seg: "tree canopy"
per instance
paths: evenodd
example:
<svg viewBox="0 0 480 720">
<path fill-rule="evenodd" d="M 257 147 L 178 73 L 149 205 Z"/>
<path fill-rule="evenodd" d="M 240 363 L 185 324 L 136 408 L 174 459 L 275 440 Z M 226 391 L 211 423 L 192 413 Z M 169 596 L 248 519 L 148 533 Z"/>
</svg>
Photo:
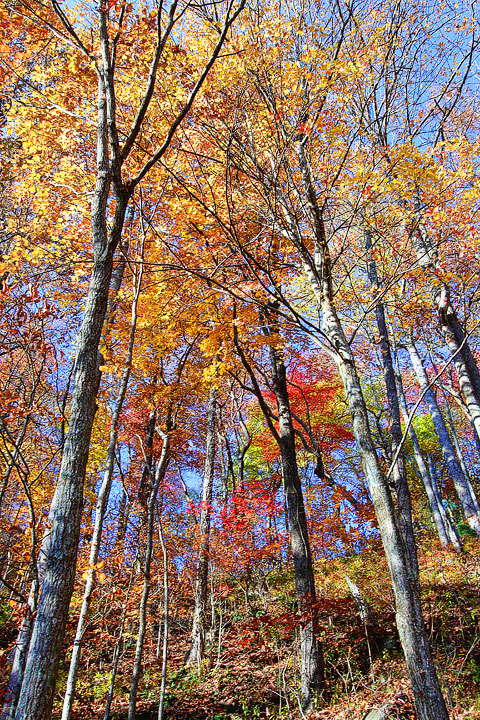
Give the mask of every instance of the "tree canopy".
<svg viewBox="0 0 480 720">
<path fill-rule="evenodd" d="M 478 23 L 475 4 L 402 0 L 256 0 L 100 0 L 96 2 L 5 0 L 0 5 L 0 664 L 1 720 L 180 718 L 354 718 L 358 720 L 480 718 L 479 574 L 480 502 L 479 152 Z"/>
</svg>

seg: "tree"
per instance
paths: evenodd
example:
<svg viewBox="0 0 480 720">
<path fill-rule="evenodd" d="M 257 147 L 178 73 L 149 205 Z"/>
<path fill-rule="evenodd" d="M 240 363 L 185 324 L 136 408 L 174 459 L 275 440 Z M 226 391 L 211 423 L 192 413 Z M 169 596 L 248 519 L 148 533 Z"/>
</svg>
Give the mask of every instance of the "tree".
<svg viewBox="0 0 480 720">
<path fill-rule="evenodd" d="M 206 451 L 202 487 L 201 504 L 198 527 L 199 547 L 195 587 L 195 599 L 193 615 L 192 641 L 186 662 L 190 665 L 196 665 L 200 671 L 205 651 L 205 620 L 207 600 L 210 535 L 210 519 L 213 491 L 216 440 L 216 398 L 217 392 L 213 383 L 210 389 L 207 414 Z"/>
<path fill-rule="evenodd" d="M 167 125 L 163 139 L 151 157 L 141 160 L 126 181 L 123 170 L 134 154 L 137 142 L 145 128 L 145 121 L 155 90 L 159 65 L 166 52 L 173 28 L 187 10 L 174 0 L 167 9 L 160 5 L 155 20 L 155 42 L 145 80 L 145 88 L 127 118 L 130 125 L 120 126 L 117 107 L 120 100 L 115 87 L 115 75 L 120 48 L 119 39 L 128 9 L 124 6 L 110 10 L 102 3 L 97 7 L 96 46 L 88 38 L 88 33 L 74 27 L 63 9 L 54 0 L 51 11 L 29 6 L 12 9 L 26 15 L 31 23 L 43 25 L 47 35 L 58 36 L 74 49 L 73 57 L 94 61 L 98 83 L 97 106 L 97 168 L 95 188 L 91 204 L 91 226 L 93 249 L 93 263 L 83 320 L 78 335 L 69 424 L 64 446 L 60 473 L 50 513 L 52 531 L 43 550 L 46 556 L 44 580 L 31 640 L 16 716 L 20 718 L 46 718 L 50 716 L 58 665 L 73 585 L 82 506 L 82 493 L 102 364 L 98 349 L 106 312 L 115 250 L 121 241 L 127 206 L 135 190 L 154 165 L 164 156 L 178 128 L 190 109 L 221 49 L 231 26 L 243 7 L 242 3 L 235 9 L 231 3 L 226 8 L 223 26 L 211 52 L 181 107 Z M 110 230 L 108 221 L 111 210 L 110 192 L 113 191 L 114 209 Z M 142 19 L 130 18 L 131 32 L 138 32 L 136 25 Z M 149 24 L 143 19 L 144 29 Z"/>
<path fill-rule="evenodd" d="M 297 599 L 300 616 L 301 672 L 301 696 L 303 711 L 311 712 L 315 698 L 322 693 L 324 683 L 322 650 L 315 632 L 316 596 L 314 571 L 302 487 L 299 475 L 295 443 L 295 436 L 288 389 L 286 368 L 281 349 L 277 305 L 272 303 L 264 307 L 260 315 L 260 325 L 268 347 L 270 364 L 267 385 L 275 397 L 277 416 L 273 414 L 266 401 L 259 384 L 253 367 L 240 343 L 236 323 L 233 328 L 233 343 L 251 383 L 251 390 L 256 397 L 270 431 L 278 446 L 281 456 L 283 487 L 288 518 L 288 530 L 293 558 Z M 278 430 L 273 422 L 278 416 Z"/>
<path fill-rule="evenodd" d="M 357 369 L 353 341 L 348 339 L 337 309 L 337 294 L 332 253 L 341 248 L 336 259 L 343 253 L 343 246 L 337 241 L 338 225 L 349 239 L 352 235 L 352 219 L 345 221 L 344 216 L 352 202 L 344 194 L 353 184 L 346 171 L 347 162 L 358 131 L 352 122 L 343 129 L 341 144 L 335 120 L 347 106 L 349 96 L 343 96 L 347 60 L 357 29 L 347 8 L 331 9 L 338 31 L 326 41 L 304 16 L 300 19 L 303 31 L 302 41 L 297 41 L 294 32 L 297 17 L 292 19 L 290 41 L 269 49 L 269 60 L 262 65 L 254 57 L 250 71 L 249 97 L 237 112 L 243 116 L 248 132 L 239 125 L 235 115 L 218 144 L 223 142 L 230 171 L 227 176 L 229 199 L 225 221 L 217 205 L 210 213 L 229 238 L 229 246 L 243 262 L 246 279 L 261 283 L 263 292 L 269 293 L 291 323 L 316 336 L 337 363 L 351 415 L 356 442 L 372 498 L 396 597 L 397 623 L 420 718 L 448 717 L 431 655 L 422 616 L 416 567 L 409 558 L 387 477 L 381 468 L 371 434 L 367 407 Z M 321 320 L 318 327 L 307 312 L 300 312 L 294 286 L 283 278 L 291 275 L 293 267 L 308 285 L 310 298 Z M 249 218 L 239 197 L 240 183 L 251 191 L 257 205 Z M 289 93 L 285 93 L 280 62 L 273 69 L 272 60 L 276 55 L 283 60 L 290 72 Z M 265 241 L 266 252 L 250 246 L 247 228 Z M 315 53 L 304 60 L 306 30 L 314 40 Z M 207 211 L 208 207 L 198 192 L 190 192 Z M 283 256 L 279 264 L 277 247 L 281 244 Z M 325 74 L 321 69 L 320 58 L 329 68 Z M 253 293 L 253 303 L 259 304 L 262 299 Z M 282 18 L 284 38 L 289 37 Z M 351 279 L 353 273 L 350 267 L 346 272 Z M 215 277 L 215 266 L 209 278 Z"/>
</svg>

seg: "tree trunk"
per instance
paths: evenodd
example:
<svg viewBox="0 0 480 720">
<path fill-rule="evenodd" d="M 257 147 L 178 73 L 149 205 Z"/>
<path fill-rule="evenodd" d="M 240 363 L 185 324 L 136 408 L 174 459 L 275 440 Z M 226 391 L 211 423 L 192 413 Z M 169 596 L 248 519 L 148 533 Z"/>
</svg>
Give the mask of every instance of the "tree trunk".
<svg viewBox="0 0 480 720">
<path fill-rule="evenodd" d="M 16 715 L 17 706 L 21 690 L 29 648 L 31 640 L 35 616 L 38 603 L 39 589 L 42 583 L 45 569 L 45 556 L 43 550 L 47 545 L 51 529 L 47 526 L 44 530 L 38 560 L 34 559 L 34 543 L 32 543 L 31 562 L 36 564 L 33 573 L 33 579 L 28 599 L 28 609 L 15 644 L 15 650 L 11 673 L 8 684 L 6 701 L 2 711 L 1 720 L 13 720 Z"/>
<path fill-rule="evenodd" d="M 74 641 L 62 712 L 62 720 L 69 720 L 73 704 L 75 690 L 83 637 L 88 619 L 89 608 L 95 586 L 96 573 L 95 569 L 100 549 L 104 517 L 109 498 L 114 468 L 118 431 L 118 426 L 130 376 L 135 337 L 137 314 L 137 309 L 142 279 L 143 269 L 141 264 L 135 284 L 131 315 L 131 324 L 124 371 L 121 379 L 120 386 L 112 415 L 109 442 L 107 451 L 106 466 L 103 479 L 97 499 L 95 513 L 95 520 L 90 552 L 88 575 L 85 586 L 83 598 Z"/>
<path fill-rule="evenodd" d="M 305 150 L 306 136 L 300 136 L 297 142 L 297 153 L 304 186 L 304 201 L 308 213 L 314 239 L 313 257 L 305 248 L 300 230 L 295 228 L 291 219 L 292 241 L 299 250 L 305 271 L 318 304 L 321 320 L 321 329 L 335 358 L 344 386 L 347 404 L 351 415 L 354 435 L 373 502 L 392 582 L 395 598 L 397 626 L 415 699 L 418 720 L 447 720 L 448 715 L 436 673 L 428 642 L 422 615 L 418 583 L 412 575 L 412 564 L 407 555 L 407 549 L 397 516 L 389 485 L 382 471 L 372 438 L 368 417 L 368 412 L 356 368 L 353 352 L 346 338 L 333 302 L 333 285 L 332 266 L 321 206 L 318 201 L 309 163 Z"/>
<path fill-rule="evenodd" d="M 83 487 L 94 415 L 96 407 L 95 402 L 100 379 L 98 344 L 105 314 L 111 268 L 111 251 L 106 258 L 94 265 L 85 315 L 78 341 L 77 359 L 70 422 L 63 455 L 59 480 L 50 511 L 49 520 L 52 527 L 46 550 L 45 572 L 16 716 L 18 720 L 44 720 L 50 716 L 59 659 L 62 647 L 70 600 L 74 583 L 83 499 Z"/>
<path fill-rule="evenodd" d="M 475 430 L 477 436 L 480 437 L 480 400 L 477 396 L 475 386 L 472 382 L 471 373 L 467 364 L 466 357 L 470 358 L 472 368 L 478 369 L 465 340 L 465 336 L 462 331 L 461 336 L 463 339 L 461 343 L 458 342 L 457 337 L 452 327 L 452 322 L 460 333 L 461 327 L 453 313 L 449 298 L 447 289 L 444 289 L 438 304 L 439 312 L 440 325 L 454 362 L 456 372 L 461 392 L 463 395 L 470 420 Z"/>
<path fill-rule="evenodd" d="M 302 617 L 300 632 L 301 654 L 301 700 L 304 711 L 308 712 L 312 709 L 314 695 L 324 690 L 324 668 L 322 651 L 315 634 L 314 626 L 316 595 L 314 574 L 302 488 L 298 471 L 293 424 L 289 400 L 286 370 L 283 360 L 278 350 L 271 346 L 272 335 L 278 335 L 278 307 L 276 303 L 270 303 L 261 316 L 260 321 L 264 334 L 269 340 L 269 348 L 272 377 L 271 386 L 275 394 L 278 413 L 279 431 L 272 422 L 272 414 L 264 398 L 253 369 L 240 344 L 236 325 L 234 325 L 234 344 L 242 363 L 250 378 L 253 388 L 266 422 L 280 450 L 281 455 L 284 495 L 285 523 L 292 551 L 298 607 Z"/>
<path fill-rule="evenodd" d="M 461 550 L 461 546 L 457 532 L 455 527 L 448 516 L 443 505 L 441 496 L 436 482 L 435 477 L 431 477 L 426 465 L 417 435 L 411 422 L 408 431 L 413 446 L 414 456 L 418 469 L 428 500 L 432 515 L 439 538 L 442 544 L 447 546 L 451 544 L 457 551 Z M 408 424 L 409 418 L 409 414 L 406 402 L 402 379 L 398 366 L 398 361 L 396 361 L 395 371 L 399 400 L 404 422 Z"/>
<path fill-rule="evenodd" d="M 418 584 L 412 581 L 411 564 L 406 556 L 407 552 L 397 518 L 389 486 L 381 469 L 372 439 L 368 419 L 368 413 L 356 369 L 352 352 L 335 311 L 329 299 L 325 298 L 322 304 L 322 330 L 336 352 L 336 359 L 345 389 L 346 397 L 352 418 L 354 434 L 371 494 L 394 590 L 397 626 L 414 695 L 417 713 L 419 720 L 447 720 L 448 716 L 430 650 L 422 615 Z"/>
<path fill-rule="evenodd" d="M 100 377 L 101 356 L 98 349 L 106 313 L 113 267 L 113 255 L 122 233 L 129 195 L 117 188 L 115 212 L 109 237 L 107 226 L 107 205 L 112 177 L 109 166 L 106 114 L 106 93 L 103 74 L 99 72 L 98 83 L 97 165 L 97 180 L 91 208 L 91 222 L 93 245 L 93 266 L 82 324 L 78 336 L 70 419 L 64 447 L 59 477 L 50 511 L 51 532 L 45 547 L 45 570 L 16 716 L 16 720 L 46 720 L 50 717 L 59 662 L 62 650 L 70 600 L 74 584 L 83 500 L 83 488 Z"/>
<path fill-rule="evenodd" d="M 411 500 L 407 479 L 405 457 L 402 444 L 402 432 L 399 400 L 397 390 L 393 361 L 384 305 L 381 301 L 377 301 L 375 308 L 376 323 L 379 335 L 382 364 L 384 373 L 388 408 L 390 419 L 390 429 L 392 438 L 391 457 L 397 457 L 392 473 L 394 478 L 397 504 L 397 513 L 400 530 L 404 539 L 407 555 L 407 559 L 412 565 L 411 574 L 413 582 L 418 583 L 418 562 L 416 546 L 413 528 Z M 379 289 L 379 281 L 374 257 L 371 253 L 372 245 L 369 231 L 366 231 L 365 236 L 366 249 L 369 254 L 367 269 L 370 282 L 373 288 Z"/>
<path fill-rule="evenodd" d="M 168 572 L 168 556 L 167 551 L 160 514 L 158 514 L 158 531 L 160 544 L 162 549 L 163 569 L 163 632 L 162 655 L 162 661 L 161 682 L 158 715 L 158 720 L 163 720 L 167 671 L 167 657 L 168 647 L 169 625 L 169 595 Z M 157 651 L 157 658 L 159 658 L 159 654 Z"/>
<path fill-rule="evenodd" d="M 74 389 L 72 397 L 70 423 L 63 454 L 60 475 L 51 508 L 49 518 L 52 528 L 45 548 L 45 572 L 16 716 L 17 720 L 44 720 L 50 716 L 58 666 L 63 643 L 69 605 L 74 583 L 83 499 L 83 486 L 88 456 L 90 439 L 96 406 L 95 402 L 100 379 L 98 344 L 105 315 L 112 264 L 112 250 L 111 245 L 104 256 L 94 264 L 84 318 L 78 339 Z"/>
<path fill-rule="evenodd" d="M 472 353 L 465 333 L 453 307 L 448 296 L 448 304 L 445 308 L 441 307 L 442 312 L 444 312 L 446 321 L 455 338 L 457 347 L 461 348 L 461 354 L 463 362 L 465 366 L 465 372 L 472 387 L 474 393 L 477 406 L 480 405 L 480 372 L 476 361 Z"/>
<path fill-rule="evenodd" d="M 125 538 L 127 530 L 127 526 L 129 513 L 128 504 L 128 496 L 125 487 L 123 487 L 118 509 L 118 517 L 115 542 L 115 557 L 123 557 Z"/>
<path fill-rule="evenodd" d="M 468 523 L 476 532 L 480 535 L 480 507 L 475 494 L 468 479 L 464 474 L 454 448 L 444 420 L 439 408 L 433 391 L 428 389 L 429 381 L 422 361 L 414 344 L 410 342 L 406 346 L 421 389 L 424 393 L 424 399 L 428 407 L 442 452 L 444 458 Z"/>
<path fill-rule="evenodd" d="M 139 609 L 139 623 L 136 647 L 129 698 L 128 720 L 134 720 L 136 712 L 136 702 L 142 662 L 146 627 L 146 621 L 147 605 L 150 588 L 151 563 L 153 552 L 153 546 L 155 511 L 157 495 L 160 484 L 165 474 L 169 459 L 169 441 L 170 421 L 167 419 L 167 428 L 163 436 L 163 444 L 161 456 L 157 463 L 154 478 L 150 485 L 150 491 L 147 504 L 147 529 L 146 548 L 143 573 L 144 579 L 142 594 Z"/>
<path fill-rule="evenodd" d="M 129 598 L 135 572 L 135 567 L 137 559 L 137 553 L 136 551 L 132 565 L 124 603 L 117 641 L 114 652 L 112 667 L 112 672 L 105 710 L 103 716 L 103 720 L 109 720 L 111 704 L 113 699 L 115 683 L 123 640 L 123 635 L 128 608 Z M 139 535 L 137 535 L 137 551 Z"/>
<path fill-rule="evenodd" d="M 27 655 L 32 633 L 34 618 L 38 600 L 38 584 L 35 579 L 31 585 L 27 606 L 27 610 L 15 642 L 12 667 L 0 720 L 12 720 L 14 719 L 21 688 Z"/>
<path fill-rule="evenodd" d="M 308 528 L 301 483 L 298 471 L 294 431 L 290 407 L 285 365 L 278 349 L 269 346 L 272 374 L 272 386 L 275 394 L 278 412 L 279 434 L 279 442 L 282 464 L 283 482 L 288 518 L 289 535 L 293 558 L 296 590 L 299 612 L 301 616 L 300 633 L 301 655 L 301 688 L 303 709 L 306 713 L 312 709 L 315 695 L 324 689 L 324 679 L 323 656 L 315 633 L 316 595 L 314 572 L 308 533 Z"/>
<path fill-rule="evenodd" d="M 197 566 L 192 634 L 192 643 L 186 661 L 186 665 L 196 665 L 200 671 L 205 651 L 205 629 L 208 582 L 209 550 L 210 522 L 214 472 L 216 423 L 216 388 L 212 385 L 210 391 L 207 415 L 206 455 L 203 480 L 202 499 L 198 531 L 199 535 L 199 552 Z"/>
<path fill-rule="evenodd" d="M 357 606 L 361 618 L 364 623 L 368 623 L 373 621 L 373 614 L 370 606 L 363 593 L 357 585 L 345 574 L 345 579 L 354 600 Z"/>
<path fill-rule="evenodd" d="M 440 328 L 443 332 L 452 355 L 459 349 L 458 363 L 461 368 L 459 376 L 459 382 L 463 383 L 462 392 L 466 391 L 472 404 L 469 409 L 471 411 L 477 427 L 478 410 L 480 406 L 480 371 L 469 346 L 467 338 L 451 302 L 449 286 L 443 282 L 439 283 L 438 279 L 434 272 L 437 262 L 438 254 L 420 221 L 410 235 L 419 265 L 424 268 L 426 274 L 430 281 L 434 302 L 438 312 Z"/>
<path fill-rule="evenodd" d="M 471 483 L 471 478 L 465 459 L 458 437 L 458 435 L 445 390 L 442 383 L 442 380 L 439 376 L 437 382 L 443 398 L 451 436 L 454 448 L 463 473 L 469 484 L 472 492 L 474 492 Z M 438 372 L 435 363 L 431 360 L 433 368 L 436 374 Z"/>
</svg>

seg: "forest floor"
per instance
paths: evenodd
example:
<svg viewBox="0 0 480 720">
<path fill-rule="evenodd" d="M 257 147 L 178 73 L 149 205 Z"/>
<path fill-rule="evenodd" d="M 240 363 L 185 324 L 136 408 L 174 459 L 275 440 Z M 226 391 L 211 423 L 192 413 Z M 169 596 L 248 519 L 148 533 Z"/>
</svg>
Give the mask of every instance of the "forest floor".
<svg viewBox="0 0 480 720">
<path fill-rule="evenodd" d="M 298 619 L 293 611 L 293 587 L 289 573 L 271 574 L 261 588 L 247 588 L 239 582 L 215 607 L 215 625 L 207 638 L 207 657 L 201 670 L 183 667 L 189 644 L 189 607 L 171 605 L 165 720 L 246 720 L 252 718 L 301 719 L 298 684 Z M 396 631 L 392 592 L 383 556 L 378 549 L 354 556 L 317 563 L 318 611 L 318 634 L 322 644 L 325 666 L 325 692 L 317 701 L 311 720 L 363 720 L 371 709 L 389 706 L 388 719 L 407 720 L 415 718 L 410 687 Z M 475 541 L 469 541 L 461 556 L 438 549 L 421 550 L 420 560 L 424 615 L 442 686 L 452 720 L 480 720 L 480 552 Z M 87 630 L 72 720 L 102 720 L 111 678 L 111 663 L 115 633 L 98 627 L 98 621 Z M 150 615 L 150 637 L 146 644 L 137 704 L 137 720 L 157 720 L 161 677 L 161 661 L 156 658 L 158 612 L 152 603 Z M 135 642 L 136 625 L 133 619 L 125 638 L 110 720 L 126 720 Z M 346 575 L 360 588 L 372 611 L 369 620 L 364 623 L 346 582 Z M 60 718 L 63 690 L 68 670 L 69 651 L 61 668 L 54 719 Z M 68 632 L 73 637 L 74 617 Z"/>
<path fill-rule="evenodd" d="M 171 616 L 165 718 L 171 720 L 244 720 L 248 718 L 302 718 L 298 689 L 298 621 L 291 609 L 291 587 L 272 577 L 261 592 L 246 593 L 238 586 L 216 611 L 207 657 L 201 669 L 186 669 L 183 665 L 189 642 L 188 615 Z M 411 692 L 394 623 L 393 599 L 384 560 L 380 553 L 370 552 L 368 556 L 338 559 L 317 568 L 318 602 L 318 631 L 322 643 L 325 665 L 325 693 L 317 701 L 312 720 L 363 720 L 370 710 L 389 705 L 388 719 L 407 720 L 415 717 Z M 480 554 L 475 543 L 471 542 L 461 556 L 438 549 L 421 552 L 420 561 L 425 621 L 452 720 L 480 720 Z M 102 718 L 110 677 L 109 663 L 99 662 L 94 645 L 87 638 L 73 720 L 94 720 Z M 145 659 L 137 706 L 137 720 L 157 720 L 162 663 L 154 657 L 156 641 L 153 637 L 145 649 Z M 134 643 L 127 641 L 116 684 L 111 720 L 126 720 L 129 686 Z M 371 618 L 363 623 L 345 580 L 345 574 L 362 590 L 371 608 Z"/>
</svg>

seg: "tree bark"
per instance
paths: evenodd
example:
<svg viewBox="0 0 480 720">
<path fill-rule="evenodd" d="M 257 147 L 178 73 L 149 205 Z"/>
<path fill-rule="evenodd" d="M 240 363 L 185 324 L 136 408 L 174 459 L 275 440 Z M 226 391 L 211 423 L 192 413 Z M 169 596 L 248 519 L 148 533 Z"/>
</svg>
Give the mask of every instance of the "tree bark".
<svg viewBox="0 0 480 720">
<path fill-rule="evenodd" d="M 413 448 L 415 461 L 417 465 L 419 474 L 426 493 L 434 522 L 441 543 L 446 546 L 450 545 L 458 551 L 462 550 L 458 534 L 455 527 L 448 516 L 442 502 L 441 495 L 437 485 L 435 477 L 431 477 L 426 465 L 417 435 L 411 422 L 408 431 Z M 402 379 L 398 366 L 398 360 L 395 354 L 395 374 L 398 391 L 399 400 L 404 422 L 408 424 L 409 418 L 409 414 L 406 402 Z"/>
<path fill-rule="evenodd" d="M 125 365 L 111 420 L 111 427 L 104 475 L 97 499 L 95 513 L 95 520 L 90 552 L 88 573 L 73 647 L 62 712 L 62 720 L 69 720 L 72 710 L 83 637 L 88 619 L 88 613 L 95 586 L 96 574 L 96 565 L 100 549 L 104 517 L 109 498 L 114 468 L 118 431 L 118 425 L 129 381 L 134 347 L 138 305 L 144 265 L 140 265 L 138 276 L 135 280 L 134 295 L 131 313 L 131 323 Z"/>
<path fill-rule="evenodd" d="M 480 437 L 480 391 L 477 398 L 476 386 L 478 369 L 467 343 L 459 322 L 453 312 L 449 297 L 448 290 L 445 286 L 440 294 L 438 304 L 440 326 L 449 349 L 452 356 L 461 392 L 464 398 L 469 417 L 477 437 Z M 462 340 L 458 343 L 457 334 Z M 456 334 L 453 326 L 458 330 Z"/>
<path fill-rule="evenodd" d="M 115 554 L 118 558 L 123 556 L 125 539 L 129 514 L 128 497 L 125 487 L 122 487 L 122 493 L 120 499 L 118 510 L 118 516 L 116 533 L 115 544 Z"/>
<path fill-rule="evenodd" d="M 292 415 L 289 400 L 286 370 L 284 362 L 280 352 L 269 344 L 271 375 L 271 388 L 275 395 L 277 407 L 279 427 L 278 432 L 272 420 L 272 414 L 264 398 L 253 369 L 240 344 L 236 325 L 234 325 L 234 344 L 242 363 L 250 378 L 253 388 L 266 422 L 280 450 L 281 456 L 284 494 L 285 522 L 292 550 L 298 608 L 302 616 L 300 632 L 301 658 L 301 701 L 304 712 L 309 712 L 313 707 L 313 700 L 316 693 L 321 693 L 324 688 L 324 667 L 322 649 L 316 637 L 314 627 L 316 596 L 314 574 L 302 488 L 298 471 Z M 278 303 L 270 303 L 261 316 L 260 321 L 264 334 L 271 341 L 273 335 L 278 335 Z"/>
<path fill-rule="evenodd" d="M 206 453 L 202 492 L 202 504 L 200 515 L 198 531 L 199 535 L 199 552 L 197 565 L 191 646 L 186 661 L 186 665 L 196 665 L 200 671 L 205 652 L 205 629 L 207 601 L 211 507 L 213 491 L 213 486 L 215 451 L 216 421 L 216 389 L 212 383 L 209 396 L 207 415 Z"/>
<path fill-rule="evenodd" d="M 345 579 L 359 611 L 360 617 L 365 624 L 373 621 L 373 614 L 370 606 L 363 593 L 357 585 L 345 574 Z"/>
<path fill-rule="evenodd" d="M 448 470 L 453 481 L 467 522 L 477 534 L 480 534 L 480 506 L 470 482 L 463 472 L 461 465 L 454 448 L 444 420 L 439 408 L 434 394 L 431 389 L 427 389 L 429 384 L 428 377 L 419 354 L 413 342 L 407 342 L 407 349 L 421 389 L 425 392 L 424 399 L 431 415 L 435 430 Z"/>
<path fill-rule="evenodd" d="M 30 591 L 27 604 L 26 613 L 21 625 L 15 644 L 13 660 L 10 676 L 0 720 L 12 720 L 14 719 L 22 683 L 27 655 L 32 633 L 34 618 L 38 600 L 38 584 L 36 580 L 33 580 Z"/>
<path fill-rule="evenodd" d="M 129 698 L 128 720 L 134 720 L 136 712 L 136 703 L 138 687 L 140 678 L 146 628 L 146 621 L 147 605 L 150 588 L 151 562 L 153 553 L 153 546 L 155 511 L 158 490 L 166 471 L 169 460 L 169 444 L 170 418 L 167 418 L 166 431 L 163 435 L 163 445 L 161 455 L 157 463 L 153 480 L 150 484 L 147 506 L 147 527 L 146 548 L 143 571 L 144 577 L 143 587 L 139 610 L 139 623 L 134 661 Z"/>
<path fill-rule="evenodd" d="M 411 499 L 407 480 L 405 456 L 402 444 L 402 435 L 400 408 L 389 336 L 383 302 L 377 301 L 375 308 L 375 314 L 378 332 L 382 363 L 385 381 L 388 408 L 390 417 L 390 429 L 392 438 L 391 457 L 398 456 L 393 469 L 399 525 L 404 540 L 407 553 L 407 560 L 412 564 L 411 573 L 413 582 L 418 583 L 418 561 L 413 526 Z M 371 251 L 372 245 L 369 230 L 365 234 L 365 245 L 369 257 L 367 261 L 367 270 L 370 282 L 373 288 L 380 289 L 375 260 Z"/>
<path fill-rule="evenodd" d="M 46 552 L 45 573 L 16 716 L 17 720 L 44 720 L 50 715 L 57 672 L 75 574 L 83 499 L 83 487 L 94 415 L 96 407 L 95 402 L 100 379 L 98 344 L 105 314 L 110 277 L 112 252 L 108 250 L 105 259 L 98 260 L 94 265 L 85 314 L 78 342 L 77 358 L 69 428 L 64 449 L 59 479 L 49 517 L 52 528 Z"/>
<path fill-rule="evenodd" d="M 412 573 L 412 564 L 407 555 L 407 549 L 387 480 L 382 471 L 372 438 L 368 417 L 368 412 L 355 364 L 353 352 L 347 340 L 333 302 L 333 287 L 332 266 L 322 212 L 318 201 L 309 163 L 305 150 L 306 137 L 300 136 L 297 142 L 297 152 L 304 190 L 304 200 L 312 230 L 314 242 L 313 257 L 303 243 L 301 231 L 290 221 L 292 243 L 299 249 L 305 271 L 318 305 L 321 321 L 321 330 L 333 354 L 341 376 L 352 421 L 354 435 L 373 502 L 392 582 L 395 598 L 397 626 L 414 695 L 418 720 L 447 720 L 448 715 L 431 654 L 422 615 L 418 582 Z"/>
<path fill-rule="evenodd" d="M 418 584 L 412 580 L 411 565 L 407 557 L 407 551 L 400 528 L 389 486 L 381 469 L 372 439 L 368 419 L 368 413 L 356 369 L 352 352 L 331 302 L 326 297 L 322 304 L 322 329 L 336 351 L 337 362 L 344 386 L 348 405 L 352 418 L 354 434 L 371 494 L 394 590 L 397 626 L 415 699 L 415 704 L 419 720 L 447 720 L 448 715 L 431 654 L 422 615 Z"/>
<path fill-rule="evenodd" d="M 279 441 L 282 463 L 283 484 L 288 516 L 289 534 L 294 566 L 296 591 L 300 616 L 301 674 L 301 699 L 304 712 L 312 710 L 315 696 L 324 690 L 324 678 L 323 657 L 319 643 L 315 634 L 316 596 L 315 580 L 302 487 L 298 471 L 294 431 L 290 407 L 285 364 L 279 350 L 269 346 L 272 374 L 272 386 L 276 399 L 278 413 Z"/>
<path fill-rule="evenodd" d="M 112 178 L 108 154 L 107 109 L 105 78 L 103 72 L 98 72 L 97 168 L 97 179 L 91 207 L 91 224 L 93 244 L 93 266 L 81 328 L 77 336 L 77 348 L 69 425 L 64 447 L 59 477 L 50 511 L 51 532 L 43 548 L 45 555 L 45 570 L 16 716 L 16 720 L 46 720 L 50 717 L 57 673 L 74 582 L 83 500 L 83 488 L 100 377 L 101 356 L 98 349 L 106 313 L 113 267 L 113 255 L 121 237 L 129 195 L 116 184 L 116 206 L 110 234 L 107 229 L 107 205 Z"/>
<path fill-rule="evenodd" d="M 168 556 L 160 513 L 158 513 L 158 531 L 160 544 L 162 549 L 163 569 L 163 633 L 162 652 L 161 657 L 162 661 L 161 682 L 158 715 L 158 720 L 163 720 L 164 711 L 167 671 L 168 638 L 169 634 L 169 594 L 168 571 Z M 157 658 L 159 658 L 159 654 L 157 650 Z"/>
<path fill-rule="evenodd" d="M 447 283 L 439 281 L 435 273 L 438 260 L 438 254 L 422 223 L 418 222 L 409 235 L 419 264 L 424 270 L 429 280 L 435 305 L 438 312 L 440 328 L 443 332 L 452 355 L 459 349 L 459 353 L 454 360 L 462 390 L 465 398 L 469 397 L 469 411 L 475 423 L 477 433 L 480 437 L 480 371 L 469 346 L 467 337 L 451 302 L 450 289 Z"/>
<path fill-rule="evenodd" d="M 132 565 L 124 603 L 117 641 L 114 652 L 112 668 L 112 672 L 103 720 L 109 720 L 111 704 L 113 699 L 115 682 L 117 674 L 120 655 L 123 642 L 123 635 L 128 608 L 129 598 L 135 572 L 135 567 L 137 559 L 137 553 L 136 551 Z M 138 550 L 138 545 L 139 533 L 137 536 L 137 552 Z"/>
</svg>

